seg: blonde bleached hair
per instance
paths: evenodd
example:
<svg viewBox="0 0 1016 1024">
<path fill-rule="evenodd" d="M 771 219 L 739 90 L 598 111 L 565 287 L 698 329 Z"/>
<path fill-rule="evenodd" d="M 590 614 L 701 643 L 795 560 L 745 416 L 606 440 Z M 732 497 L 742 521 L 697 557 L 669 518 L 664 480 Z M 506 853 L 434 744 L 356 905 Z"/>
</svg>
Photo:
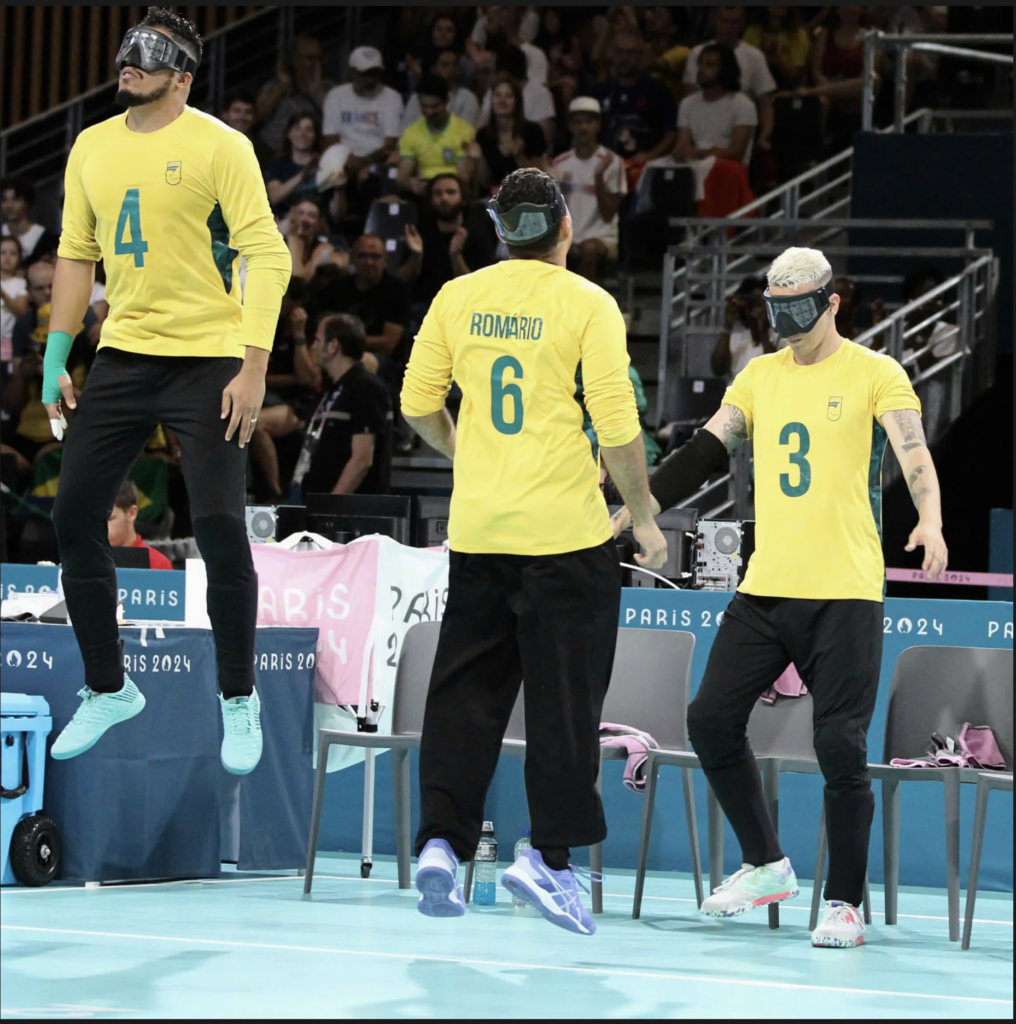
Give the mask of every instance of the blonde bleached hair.
<svg viewBox="0 0 1016 1024">
<path fill-rule="evenodd" d="M 792 247 L 787 249 L 774 260 L 767 272 L 768 285 L 777 287 L 792 289 L 806 285 L 821 286 L 832 279 L 832 268 L 824 254 L 816 249 L 801 247 Z"/>
</svg>

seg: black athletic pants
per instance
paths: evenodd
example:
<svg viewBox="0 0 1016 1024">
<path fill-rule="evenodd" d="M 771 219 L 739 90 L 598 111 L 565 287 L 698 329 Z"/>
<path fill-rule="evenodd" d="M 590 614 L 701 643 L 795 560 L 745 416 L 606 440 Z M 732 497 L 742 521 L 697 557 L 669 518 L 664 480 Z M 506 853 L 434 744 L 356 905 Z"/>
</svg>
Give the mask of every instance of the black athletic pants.
<svg viewBox="0 0 1016 1024">
<path fill-rule="evenodd" d="M 257 585 L 245 524 L 245 481 L 247 450 L 238 448 L 238 432 L 228 444 L 224 439 L 228 420 L 221 419 L 222 391 L 243 365 L 239 358 L 164 357 L 139 355 L 104 347 L 96 357 L 71 426 L 63 454 L 54 518 L 59 544 L 66 603 L 84 663 L 86 684 L 97 692 L 115 692 L 123 686 L 123 663 L 116 619 L 117 593 L 115 569 L 108 542 L 107 523 L 118 491 L 156 426 L 163 423 L 179 437 L 195 537 L 208 572 L 207 606 L 216 645 L 219 684 L 225 698 L 252 694 Z"/>
<path fill-rule="evenodd" d="M 730 603 L 714 641 L 702 683 L 688 710 L 688 734 L 713 790 L 742 847 L 744 861 L 755 866 L 781 859 L 783 855 L 765 803 L 759 771 L 746 737 L 747 722 L 757 699 L 793 661 L 813 697 L 815 751 L 824 777 L 829 866 L 825 897 L 859 905 L 862 897 L 874 803 L 867 766 L 867 734 L 875 704 L 881 663 L 883 606 L 880 602 L 856 600 L 808 600 L 759 597 L 738 593 Z"/>
<path fill-rule="evenodd" d="M 534 847 L 566 858 L 568 847 L 594 844 L 606 837 L 606 825 L 596 783 L 600 763 L 599 732 L 600 716 L 613 665 L 620 603 L 620 573 L 614 540 L 597 547 L 549 557 L 451 553 L 448 596 L 425 713 L 420 754 L 421 823 L 416 842 L 417 854 L 430 839 L 446 839 L 461 860 L 473 860 L 484 818 L 484 801 L 498 762 L 501 743 L 523 678 L 524 682 L 526 741 L 525 776 Z"/>
</svg>

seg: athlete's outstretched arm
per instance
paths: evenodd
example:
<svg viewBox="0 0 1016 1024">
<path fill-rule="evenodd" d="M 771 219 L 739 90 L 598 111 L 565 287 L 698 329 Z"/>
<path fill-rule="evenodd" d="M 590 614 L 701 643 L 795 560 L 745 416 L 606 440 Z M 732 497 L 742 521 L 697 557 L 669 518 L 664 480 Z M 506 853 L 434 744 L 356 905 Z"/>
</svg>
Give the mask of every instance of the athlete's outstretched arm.
<svg viewBox="0 0 1016 1024">
<path fill-rule="evenodd" d="M 412 429 L 428 444 L 454 461 L 456 434 L 456 428 L 447 409 L 443 408 L 437 412 L 421 416 L 414 416 L 404 412 L 404 417 Z"/>
<path fill-rule="evenodd" d="M 906 550 L 911 551 L 920 546 L 924 548 L 923 569 L 934 579 L 947 568 L 948 554 L 942 531 L 941 494 L 937 474 L 926 440 L 919 411 L 909 409 L 884 413 L 881 421 L 901 467 L 920 520 L 910 535 Z"/>
</svg>

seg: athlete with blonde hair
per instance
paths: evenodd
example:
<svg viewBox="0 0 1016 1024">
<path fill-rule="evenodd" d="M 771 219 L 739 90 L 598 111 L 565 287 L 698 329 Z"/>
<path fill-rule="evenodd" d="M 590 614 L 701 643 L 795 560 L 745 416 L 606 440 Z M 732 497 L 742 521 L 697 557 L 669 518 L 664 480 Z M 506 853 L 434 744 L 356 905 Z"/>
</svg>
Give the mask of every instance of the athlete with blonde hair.
<svg viewBox="0 0 1016 1024">
<path fill-rule="evenodd" d="M 875 704 L 881 663 L 884 568 L 881 540 L 881 464 L 887 439 L 894 447 L 920 518 L 906 549 L 924 548 L 924 567 L 933 578 L 946 568 L 939 484 L 921 424 L 920 405 L 905 371 L 895 360 L 840 337 L 834 321 L 840 299 L 832 290 L 832 269 L 820 250 L 790 247 L 770 265 L 765 299 L 770 322 L 787 347 L 752 360 L 728 388 L 718 413 L 688 443 L 664 461 L 650 482 L 658 512 L 693 494 L 741 442 L 753 438 L 757 544 L 739 590 L 728 607 L 712 647 L 703 681 L 688 711 L 688 733 L 713 790 L 743 849 L 743 866 L 702 902 L 703 915 L 728 918 L 798 894 L 795 873 L 781 848 L 765 803 L 758 769 L 745 733 L 754 703 L 792 661 L 814 700 L 814 747 L 825 781 L 825 806 L 829 856 L 825 914 L 811 938 L 815 946 L 854 947 L 865 941 L 860 913 L 874 804 L 867 767 L 866 737 Z M 614 518 L 617 533 L 627 525 L 625 509 Z"/>
</svg>

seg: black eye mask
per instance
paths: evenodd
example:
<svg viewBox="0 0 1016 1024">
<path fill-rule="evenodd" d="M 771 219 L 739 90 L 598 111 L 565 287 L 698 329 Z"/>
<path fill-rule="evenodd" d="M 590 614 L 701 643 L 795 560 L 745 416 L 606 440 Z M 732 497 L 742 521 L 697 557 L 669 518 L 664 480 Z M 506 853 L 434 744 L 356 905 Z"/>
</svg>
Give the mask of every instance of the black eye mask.
<svg viewBox="0 0 1016 1024">
<path fill-rule="evenodd" d="M 822 315 L 830 308 L 831 284 L 827 284 L 809 292 L 796 295 L 773 297 L 767 288 L 763 296 L 770 324 L 781 339 L 807 333 L 812 330 Z"/>
<path fill-rule="evenodd" d="M 116 58 L 116 67 L 118 72 L 126 65 L 134 65 L 149 73 L 165 70 L 194 73 L 198 66 L 177 43 L 162 33 L 143 27 L 129 29 L 124 38 Z"/>
</svg>

